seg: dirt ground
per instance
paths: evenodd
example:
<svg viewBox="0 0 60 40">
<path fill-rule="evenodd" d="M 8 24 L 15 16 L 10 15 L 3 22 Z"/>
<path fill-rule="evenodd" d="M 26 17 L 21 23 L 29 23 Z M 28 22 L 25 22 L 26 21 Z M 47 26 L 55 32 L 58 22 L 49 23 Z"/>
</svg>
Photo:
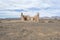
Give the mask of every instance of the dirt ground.
<svg viewBox="0 0 60 40">
<path fill-rule="evenodd" d="M 57 23 L 51 23 L 53 22 L 49 23 L 42 23 L 38 22 L 40 23 L 30 22 L 25 22 L 15 21 L 14 19 L 14 22 L 9 20 L 10 21 L 5 20 L 1 22 L 0 23 L 0 40 L 60 40 L 60 23 L 59 22 Z"/>
</svg>

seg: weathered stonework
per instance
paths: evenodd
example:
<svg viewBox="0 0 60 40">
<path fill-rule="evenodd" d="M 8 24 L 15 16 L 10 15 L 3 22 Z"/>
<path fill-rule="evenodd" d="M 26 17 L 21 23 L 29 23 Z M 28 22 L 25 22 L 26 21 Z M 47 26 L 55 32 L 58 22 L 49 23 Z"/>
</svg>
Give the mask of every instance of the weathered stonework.
<svg viewBox="0 0 60 40">
<path fill-rule="evenodd" d="M 21 19 L 22 21 L 26 21 L 29 22 L 27 21 L 35 22 L 39 22 L 39 13 L 36 13 L 38 14 L 33 17 L 31 17 L 27 15 L 28 16 L 22 14 L 24 13 L 21 13 L 21 14 Z"/>
</svg>

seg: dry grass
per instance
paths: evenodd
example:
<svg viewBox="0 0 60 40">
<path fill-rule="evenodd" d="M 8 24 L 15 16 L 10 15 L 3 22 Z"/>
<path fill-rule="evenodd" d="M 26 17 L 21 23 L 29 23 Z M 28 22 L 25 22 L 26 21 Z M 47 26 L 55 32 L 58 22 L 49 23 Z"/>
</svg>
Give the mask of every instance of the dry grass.
<svg viewBox="0 0 60 40">
<path fill-rule="evenodd" d="M 52 23 L 51 21 L 48 23 L 44 23 L 44 22 L 42 23 L 38 22 L 40 23 L 30 22 L 22 22 L 18 21 L 20 22 L 16 21 L 15 23 L 15 19 L 13 23 L 11 19 L 11 23 L 9 20 L 8 23 L 5 19 L 6 22 L 2 21 L 2 23 L 0 23 L 0 40 L 60 40 L 60 25 L 57 21 L 57 23 Z M 50 22 L 51 22 L 51 23 L 50 24 Z"/>
</svg>

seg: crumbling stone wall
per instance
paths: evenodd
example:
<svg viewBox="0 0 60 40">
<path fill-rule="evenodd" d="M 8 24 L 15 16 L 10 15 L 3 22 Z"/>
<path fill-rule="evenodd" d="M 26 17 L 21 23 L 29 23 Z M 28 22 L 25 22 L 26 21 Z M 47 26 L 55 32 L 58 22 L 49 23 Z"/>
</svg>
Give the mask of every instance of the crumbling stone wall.
<svg viewBox="0 0 60 40">
<path fill-rule="evenodd" d="M 36 13 L 38 14 L 33 17 L 31 17 L 27 15 L 28 16 L 24 15 L 23 14 L 22 12 L 21 15 L 21 20 L 24 21 L 30 21 L 35 22 L 39 22 L 39 13 Z"/>
</svg>

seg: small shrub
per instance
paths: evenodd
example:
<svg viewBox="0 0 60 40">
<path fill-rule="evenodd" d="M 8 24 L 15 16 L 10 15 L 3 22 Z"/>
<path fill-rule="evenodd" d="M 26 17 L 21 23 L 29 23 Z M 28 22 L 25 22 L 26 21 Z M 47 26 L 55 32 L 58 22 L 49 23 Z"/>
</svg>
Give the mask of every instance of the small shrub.
<svg viewBox="0 0 60 40">
<path fill-rule="evenodd" d="M 3 26 L 0 26 L 0 28 L 3 28 Z"/>
<path fill-rule="evenodd" d="M 52 21 L 48 21 L 48 23 L 55 23 Z"/>
<path fill-rule="evenodd" d="M 41 23 L 46 23 L 43 21 L 41 21 Z"/>
<path fill-rule="evenodd" d="M 2 23 L 1 20 L 0 23 Z"/>
</svg>

